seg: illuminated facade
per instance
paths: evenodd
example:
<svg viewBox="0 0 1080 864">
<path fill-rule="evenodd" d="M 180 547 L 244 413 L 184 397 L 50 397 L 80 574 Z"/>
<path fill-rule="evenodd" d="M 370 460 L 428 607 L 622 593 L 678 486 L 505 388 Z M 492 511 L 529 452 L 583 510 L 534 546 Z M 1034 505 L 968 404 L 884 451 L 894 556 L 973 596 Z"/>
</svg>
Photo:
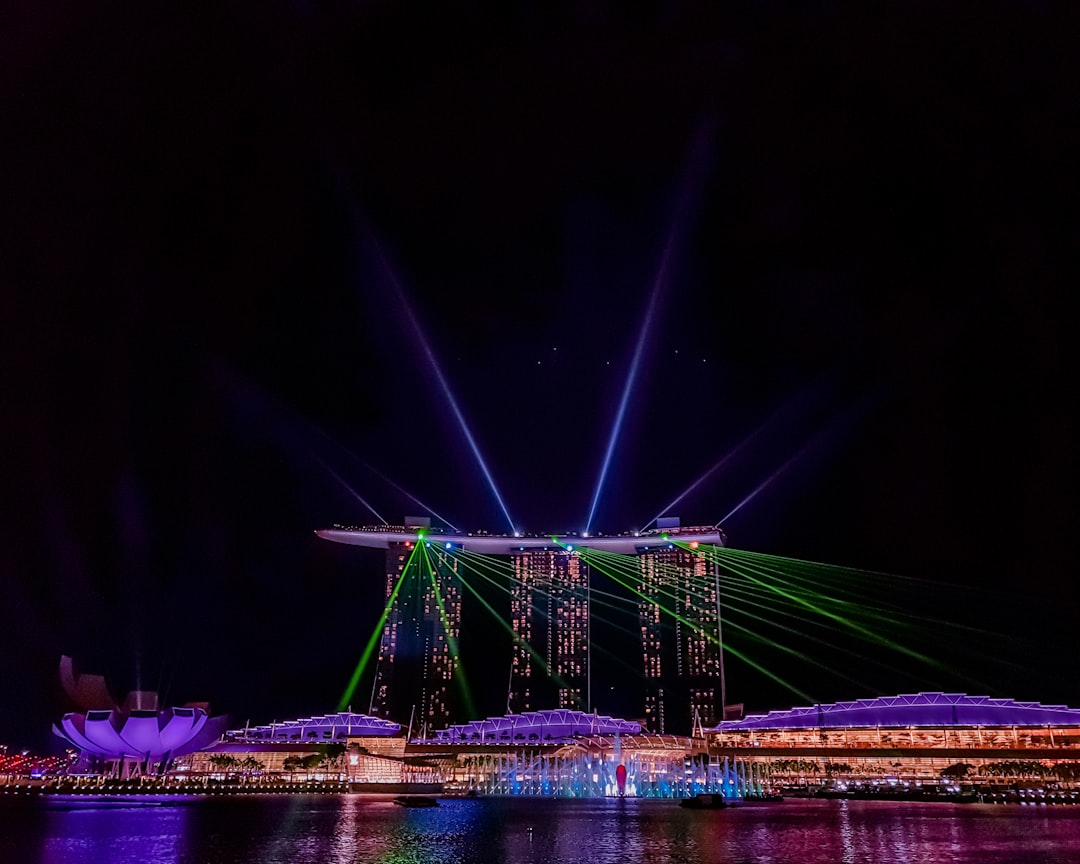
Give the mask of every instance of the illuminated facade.
<svg viewBox="0 0 1080 864">
<path fill-rule="evenodd" d="M 424 741 L 411 741 L 409 749 L 443 767 L 446 787 L 488 796 L 508 796 L 580 798 L 621 797 L 685 798 L 702 793 L 721 794 L 734 799 L 760 789 L 755 775 L 723 753 L 712 755 L 686 736 L 645 734 L 638 722 L 572 710 L 550 710 L 488 718 L 442 729 Z"/>
<path fill-rule="evenodd" d="M 638 603 L 647 693 L 647 725 L 650 732 L 685 730 L 715 722 L 724 691 L 722 653 L 716 641 L 720 628 L 716 580 L 696 550 L 727 545 L 725 535 L 714 526 L 679 528 L 677 518 L 657 519 L 653 530 L 612 535 L 467 533 L 431 528 L 429 520 L 408 516 L 403 526 L 339 526 L 314 532 L 323 540 L 355 546 L 388 550 L 384 596 L 388 608 L 380 640 L 369 713 L 410 725 L 413 736 L 446 725 L 453 712 L 451 681 L 459 668 L 455 647 L 460 625 L 459 553 L 510 559 L 510 624 L 514 635 L 507 701 L 508 710 L 515 713 L 548 707 L 591 709 L 590 674 L 591 569 L 581 555 L 594 552 L 626 557 L 619 566 L 640 572 L 639 587 L 647 598 Z M 416 548 L 425 550 L 425 566 L 409 566 Z M 476 565 L 467 556 L 460 563 L 467 570 Z"/>
<path fill-rule="evenodd" d="M 954 693 L 926 692 L 799 707 L 727 721 L 707 732 L 710 752 L 753 763 L 761 776 L 770 778 L 770 785 L 836 786 L 841 789 L 940 782 L 945 777 L 972 785 L 1074 783 L 1080 779 L 1080 708 Z"/>
<path fill-rule="evenodd" d="M 451 683 L 459 668 L 459 660 L 455 648 L 461 627 L 461 591 L 457 574 L 458 560 L 436 547 L 426 545 L 419 551 L 411 540 L 388 545 L 386 561 L 386 600 L 390 607 L 381 635 L 370 709 L 372 716 L 413 723 L 417 730 L 441 728 L 451 721 Z"/>
<path fill-rule="evenodd" d="M 638 550 L 639 584 L 638 614 L 641 631 L 643 668 L 646 680 L 645 717 L 648 731 L 663 733 L 666 727 L 683 728 L 714 725 L 719 719 L 722 696 L 722 661 L 719 640 L 719 615 L 717 578 L 706 558 L 686 548 L 665 544 L 658 546 L 643 546 Z"/>
<path fill-rule="evenodd" d="M 574 552 L 559 548 L 555 549 L 520 549 L 510 555 L 515 575 L 511 588 L 511 624 L 516 637 L 513 649 L 508 707 L 513 712 L 523 712 L 550 703 L 551 690 L 554 686 L 554 704 L 561 709 L 583 708 L 588 706 L 589 622 L 589 568 Z"/>
</svg>

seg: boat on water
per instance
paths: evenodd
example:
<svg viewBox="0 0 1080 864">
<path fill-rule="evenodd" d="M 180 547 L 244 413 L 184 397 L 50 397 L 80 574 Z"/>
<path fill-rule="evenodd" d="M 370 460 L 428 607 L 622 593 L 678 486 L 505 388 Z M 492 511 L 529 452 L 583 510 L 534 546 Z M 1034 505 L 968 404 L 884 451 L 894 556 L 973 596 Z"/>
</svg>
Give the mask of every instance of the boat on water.
<svg viewBox="0 0 1080 864">
<path fill-rule="evenodd" d="M 436 807 L 440 804 L 437 799 L 429 796 L 411 795 L 402 795 L 393 799 L 393 803 L 399 806 L 421 808 Z"/>
<path fill-rule="evenodd" d="M 691 798 L 687 798 L 680 800 L 680 806 L 690 809 L 720 809 L 728 807 L 733 805 L 723 795 L 719 794 L 701 793 Z"/>
</svg>

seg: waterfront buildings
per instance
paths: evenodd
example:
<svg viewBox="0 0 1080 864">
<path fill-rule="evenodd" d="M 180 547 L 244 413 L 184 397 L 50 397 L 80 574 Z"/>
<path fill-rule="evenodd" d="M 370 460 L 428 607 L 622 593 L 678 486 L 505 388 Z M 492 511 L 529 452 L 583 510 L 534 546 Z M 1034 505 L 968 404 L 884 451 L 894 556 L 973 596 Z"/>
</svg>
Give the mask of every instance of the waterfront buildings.
<svg viewBox="0 0 1080 864">
<path fill-rule="evenodd" d="M 710 751 L 753 764 L 774 783 L 794 783 L 806 785 L 939 782 L 943 776 L 978 783 L 1040 779 L 1063 781 L 1080 779 L 1080 709 L 967 694 L 927 692 L 799 707 L 724 722 L 707 732 Z"/>
<path fill-rule="evenodd" d="M 389 610 L 380 639 L 370 710 L 373 716 L 389 719 L 407 719 L 419 729 L 439 729 L 451 722 L 451 685 L 460 663 L 456 645 L 461 626 L 461 590 L 457 575 L 458 561 L 442 548 L 418 539 L 387 543 L 385 595 Z"/>
<path fill-rule="evenodd" d="M 353 792 L 421 791 L 545 797 L 642 797 L 683 798 L 706 792 L 736 798 L 782 791 L 786 794 L 877 797 L 963 795 L 1006 801 L 1034 795 L 1047 804 L 1064 798 L 1056 793 L 1080 783 L 1080 709 L 962 694 L 919 693 L 793 708 L 722 722 L 699 737 L 649 733 L 640 723 L 574 710 L 534 711 L 470 721 L 409 738 L 394 722 L 347 712 L 235 730 L 196 751 L 150 766 L 166 785 L 190 783 L 193 789 L 216 783 L 299 790 L 305 783 L 344 784 Z M 57 774 L 117 776 L 115 765 L 83 759 Z"/>
<path fill-rule="evenodd" d="M 644 676 L 646 680 L 645 701 L 645 721 L 649 731 L 660 733 L 674 729 L 686 730 L 713 725 L 720 719 L 724 694 L 720 628 L 719 585 L 714 565 L 694 550 L 668 543 L 643 546 L 637 553 L 639 572 L 638 607 Z"/>
<path fill-rule="evenodd" d="M 548 707 L 591 709 L 591 583 L 598 576 L 588 564 L 588 552 L 619 556 L 612 568 L 631 573 L 641 631 L 642 674 L 646 685 L 641 707 L 648 731 L 660 733 L 710 725 L 719 718 L 724 689 L 717 577 L 697 547 L 723 546 L 727 538 L 714 527 L 680 528 L 677 519 L 661 520 L 654 531 L 615 535 L 507 535 L 447 533 L 431 529 L 427 519 L 411 518 L 401 527 L 377 526 L 320 530 L 317 535 L 332 542 L 386 549 L 384 596 L 389 609 L 380 640 L 369 713 L 412 725 L 415 731 L 434 730 L 455 718 L 452 681 L 460 666 L 455 648 L 461 625 L 461 552 L 495 556 L 509 562 L 507 619 L 514 635 L 507 692 L 507 710 L 519 712 Z"/>
<path fill-rule="evenodd" d="M 160 708 L 158 694 L 153 691 L 131 690 L 121 704 L 113 699 L 101 675 L 75 674 L 72 658 L 65 656 L 60 661 L 60 681 L 68 699 L 82 710 L 67 713 L 52 728 L 53 733 L 80 752 L 80 762 L 76 770 L 126 778 L 143 774 L 164 773 L 175 758 L 201 750 L 218 739 L 226 727 L 227 718 L 222 715 L 211 717 L 208 703 L 191 703 L 181 706 Z"/>
<path fill-rule="evenodd" d="M 406 754 L 407 740 L 398 724 L 378 718 L 348 711 L 229 731 L 219 741 L 202 751 L 178 760 L 173 776 L 190 778 L 242 779 L 248 785 L 282 782 L 342 782 L 360 791 L 437 791 L 441 776 L 437 767 L 425 759 Z"/>
</svg>

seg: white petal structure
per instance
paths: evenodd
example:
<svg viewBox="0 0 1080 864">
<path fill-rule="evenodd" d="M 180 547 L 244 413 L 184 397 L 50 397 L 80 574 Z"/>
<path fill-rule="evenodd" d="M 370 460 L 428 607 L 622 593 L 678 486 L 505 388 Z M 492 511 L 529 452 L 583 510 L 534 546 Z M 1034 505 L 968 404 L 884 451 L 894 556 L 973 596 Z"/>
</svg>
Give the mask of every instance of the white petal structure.
<svg viewBox="0 0 1080 864">
<path fill-rule="evenodd" d="M 181 756 L 204 748 L 219 738 L 228 720 L 223 716 L 210 718 L 205 709 L 196 707 L 177 707 L 158 711 L 141 710 L 125 714 L 115 709 L 90 711 L 85 714 L 68 713 L 52 731 L 79 749 L 100 757 L 111 758 L 136 758 L 154 761 Z"/>
</svg>

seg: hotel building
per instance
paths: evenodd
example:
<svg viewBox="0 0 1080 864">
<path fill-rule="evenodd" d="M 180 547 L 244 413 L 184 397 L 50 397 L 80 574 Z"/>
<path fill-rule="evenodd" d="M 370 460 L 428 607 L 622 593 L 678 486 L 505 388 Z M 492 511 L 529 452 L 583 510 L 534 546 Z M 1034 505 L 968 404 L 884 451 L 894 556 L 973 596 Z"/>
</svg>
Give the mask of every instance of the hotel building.
<svg viewBox="0 0 1080 864">
<path fill-rule="evenodd" d="M 443 728 L 451 722 L 451 683 L 459 667 L 459 659 L 454 649 L 461 629 L 461 587 L 457 576 L 458 560 L 435 546 L 428 546 L 414 556 L 415 540 L 389 544 L 387 548 L 385 596 L 390 608 L 381 635 L 370 708 L 370 715 L 412 725 L 415 731 Z M 394 594 L 400 580 L 401 588 Z"/>
<path fill-rule="evenodd" d="M 643 546 L 638 550 L 639 590 L 638 610 L 641 632 L 643 668 L 646 681 L 645 706 L 646 727 L 650 732 L 663 733 L 670 728 L 684 729 L 715 725 L 720 720 L 723 692 L 723 679 L 717 580 L 714 569 L 704 557 L 680 546 L 663 543 Z"/>
<path fill-rule="evenodd" d="M 589 652 L 589 567 L 575 553 L 561 548 L 553 549 L 523 548 L 511 554 L 514 577 L 511 587 L 511 623 L 515 637 L 512 656 L 508 709 L 514 713 L 532 710 L 553 702 L 560 709 L 582 709 L 588 706 Z"/>
</svg>

